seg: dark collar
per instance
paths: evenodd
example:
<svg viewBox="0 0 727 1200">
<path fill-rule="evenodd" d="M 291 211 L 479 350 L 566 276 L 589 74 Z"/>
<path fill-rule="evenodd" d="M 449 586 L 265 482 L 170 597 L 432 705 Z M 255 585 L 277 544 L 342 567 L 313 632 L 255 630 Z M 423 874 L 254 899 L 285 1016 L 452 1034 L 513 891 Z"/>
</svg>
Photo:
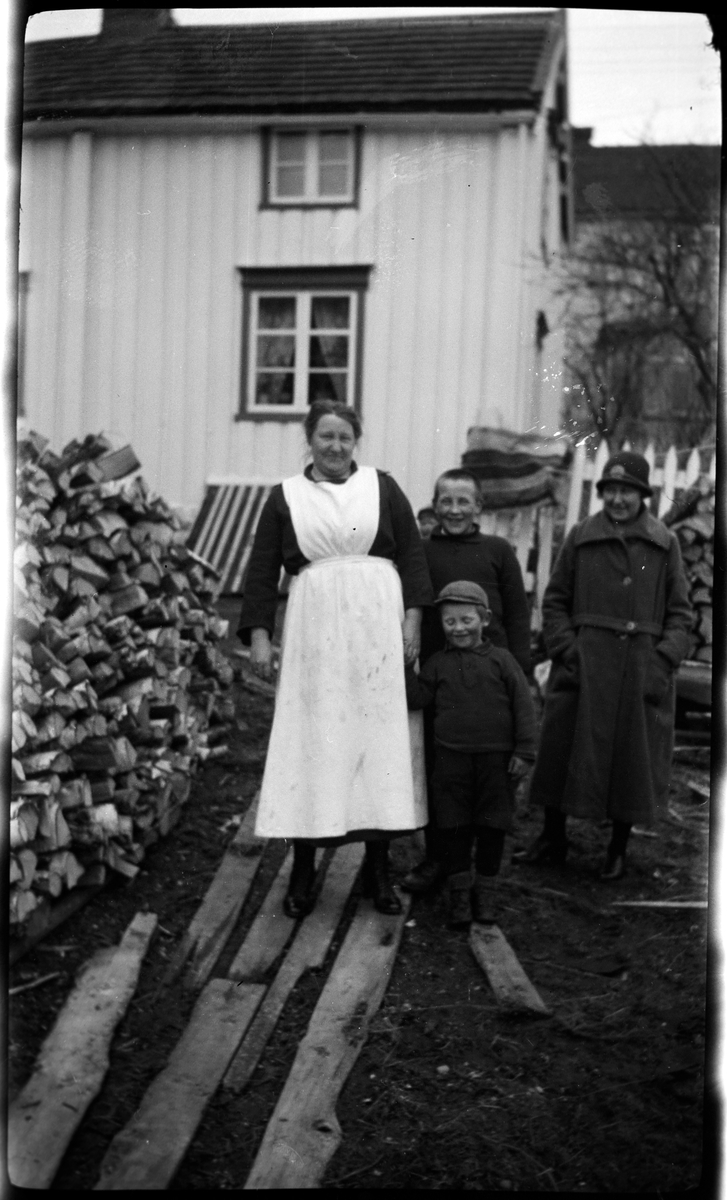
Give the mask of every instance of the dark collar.
<svg viewBox="0 0 727 1200">
<path fill-rule="evenodd" d="M 310 463 L 304 468 L 304 475 L 312 482 L 317 483 L 324 482 L 338 484 L 346 483 L 357 470 L 358 468 L 356 462 L 352 460 L 351 467 L 351 471 L 347 479 L 327 480 L 315 480 L 312 475 L 313 465 L 314 464 Z"/>
<path fill-rule="evenodd" d="M 624 526 L 612 521 L 603 510 L 584 520 L 577 529 L 575 540 L 576 545 L 592 542 L 618 539 L 619 541 L 635 539 L 650 541 L 665 550 L 669 548 L 671 541 L 671 534 L 664 524 L 656 518 L 644 507 L 638 517 L 632 522 Z"/>
<path fill-rule="evenodd" d="M 473 523 L 470 530 L 463 534 L 459 535 L 451 535 L 446 532 L 441 525 L 435 526 L 430 535 L 431 540 L 446 540 L 461 543 L 476 542 L 481 535 L 480 527 Z"/>
<path fill-rule="evenodd" d="M 463 653 L 471 653 L 485 656 L 489 654 L 493 648 L 493 643 L 484 636 L 482 642 L 473 648 L 469 649 L 465 649 L 447 644 L 445 644 L 445 652 L 456 651 Z"/>
</svg>

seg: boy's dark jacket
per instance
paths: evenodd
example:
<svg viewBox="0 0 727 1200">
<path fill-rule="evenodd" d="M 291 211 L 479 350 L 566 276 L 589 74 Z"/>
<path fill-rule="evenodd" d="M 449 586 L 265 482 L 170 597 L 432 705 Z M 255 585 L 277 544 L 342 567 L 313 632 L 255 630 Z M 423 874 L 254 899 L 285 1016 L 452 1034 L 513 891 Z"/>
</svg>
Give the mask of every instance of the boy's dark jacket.
<svg viewBox="0 0 727 1200">
<path fill-rule="evenodd" d="M 424 543 L 424 550 L 435 597 L 446 584 L 460 580 L 474 581 L 487 592 L 493 619 L 488 629 L 488 637 L 494 645 L 509 649 L 524 672 L 530 671 L 530 616 L 520 566 L 512 548 L 506 539 L 481 533 L 475 528 L 461 536 L 450 536 L 438 526 Z M 424 608 L 420 662 L 424 663 L 436 651 L 443 649 L 445 643 L 439 612 L 434 608 Z"/>
<path fill-rule="evenodd" d="M 418 677 L 411 667 L 406 670 L 407 702 L 410 708 L 421 708 L 434 703 L 434 734 L 436 743 L 466 753 L 499 752 L 514 753 L 525 759 L 534 759 L 536 739 L 535 716 L 531 695 L 524 674 L 508 650 L 495 646 L 487 639 L 471 650 L 448 647 L 429 658 Z"/>
</svg>

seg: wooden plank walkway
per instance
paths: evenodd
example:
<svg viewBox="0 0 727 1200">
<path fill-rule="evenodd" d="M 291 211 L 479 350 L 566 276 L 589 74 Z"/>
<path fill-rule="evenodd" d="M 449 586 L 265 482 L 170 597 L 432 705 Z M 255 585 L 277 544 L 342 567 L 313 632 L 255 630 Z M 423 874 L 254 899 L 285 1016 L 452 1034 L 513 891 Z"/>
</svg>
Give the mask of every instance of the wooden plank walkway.
<svg viewBox="0 0 727 1200">
<path fill-rule="evenodd" d="M 322 966 L 363 858 L 363 847 L 358 843 L 339 848 L 330 865 L 317 906 L 301 925 L 295 939 L 223 1081 L 223 1087 L 231 1091 L 241 1091 L 249 1080 L 275 1027 L 288 997 L 305 970 Z"/>
<path fill-rule="evenodd" d="M 319 860 L 318 904 L 303 922 L 295 923 L 282 910 L 293 857 L 287 854 L 224 978 L 208 979 L 239 917 L 256 874 L 266 844 L 253 836 L 254 811 L 249 811 L 178 948 L 166 978 L 171 982 L 184 971 L 183 985 L 202 988 L 190 1020 L 164 1068 L 151 1083 L 131 1120 L 108 1145 L 95 1190 L 158 1190 L 168 1188 L 191 1145 L 210 1099 L 220 1087 L 233 1094 L 247 1087 L 289 997 L 305 970 L 323 966 L 363 861 L 364 847 L 359 842 L 342 846 Z M 393 968 L 411 901 L 404 895 L 401 915 L 387 916 L 377 913 L 369 901 L 360 901 L 328 977 L 260 1145 L 245 1190 L 318 1187 L 343 1136 L 336 1116 L 337 1099 L 367 1038 L 369 1023 L 380 1005 Z M 57 1115 L 71 1091 L 54 1060 L 42 1056 L 37 1071 L 11 1112 L 11 1179 L 21 1186 L 49 1187 L 68 1143 L 102 1082 L 110 1036 L 134 989 L 139 963 L 157 920 L 153 914 L 137 917 L 111 960 L 107 950 L 91 963 L 83 981 L 94 980 L 92 967 L 103 974 L 99 985 L 114 993 L 113 1016 L 102 1011 L 85 1024 L 75 1004 L 68 1037 L 63 1013 L 58 1023 L 57 1050 L 78 1059 L 73 1071 L 72 1107 Z M 549 1012 L 498 927 L 472 925 L 470 944 L 500 1003 L 544 1017 Z M 18 1130 L 40 1130 L 21 1144 Z M 133 941 L 136 958 L 135 974 L 127 952 Z M 86 1068 L 86 1056 L 95 1061 L 95 1073 Z"/>
<path fill-rule="evenodd" d="M 256 799 L 250 806 L 235 837 L 229 847 L 203 900 L 170 963 L 163 982 L 165 987 L 171 984 L 186 966 L 184 981 L 189 988 L 201 987 L 209 976 L 236 923 L 256 875 L 266 842 L 253 836 L 257 805 Z"/>
<path fill-rule="evenodd" d="M 204 989 L 194 1009 L 191 1020 L 165 1068 L 152 1083 L 131 1121 L 113 1140 L 101 1165 L 101 1177 L 94 1190 L 159 1190 L 167 1187 L 195 1133 L 207 1104 L 214 1093 L 265 991 L 263 984 L 239 985 L 230 980 L 214 979 Z"/>
<path fill-rule="evenodd" d="M 88 963 L 43 1045 L 32 1076 L 10 1108 L 8 1134 L 8 1169 L 11 1182 L 19 1188 L 49 1188 L 65 1151 L 93 1098 L 98 1094 L 109 1064 L 108 1052 L 113 1032 L 126 1010 L 136 988 L 141 964 L 157 924 L 157 916 L 152 913 L 138 913 L 130 924 L 118 946 L 99 951 Z"/>
<path fill-rule="evenodd" d="M 239 980 L 241 974 L 263 975 L 282 951 L 295 923 L 283 914 L 282 905 L 291 865 L 286 858 L 232 965 L 235 977 L 211 980 L 203 989 L 188 1025 L 163 1071 L 154 1079 L 132 1119 L 113 1140 L 101 1165 L 101 1177 L 94 1190 L 159 1190 L 168 1186 L 190 1145 L 211 1097 L 215 1093 L 252 1021 L 267 989 L 263 983 Z M 233 1077 L 246 1080 L 253 1071 L 294 984 L 306 966 L 322 963 L 361 862 L 364 849 L 356 844 L 337 849 L 330 864 L 319 903 L 300 928 L 293 955 L 286 957 L 271 990 L 273 994 Z"/>
<path fill-rule="evenodd" d="M 401 914 L 395 917 L 379 914 L 368 903 L 360 905 L 316 1007 L 246 1183 L 245 1190 L 283 1188 L 311 1188 L 319 1186 L 327 1165 L 343 1138 L 335 1112 L 336 1100 L 366 1039 L 370 1019 L 378 1009 L 386 989 L 410 906 L 407 896 Z"/>
</svg>

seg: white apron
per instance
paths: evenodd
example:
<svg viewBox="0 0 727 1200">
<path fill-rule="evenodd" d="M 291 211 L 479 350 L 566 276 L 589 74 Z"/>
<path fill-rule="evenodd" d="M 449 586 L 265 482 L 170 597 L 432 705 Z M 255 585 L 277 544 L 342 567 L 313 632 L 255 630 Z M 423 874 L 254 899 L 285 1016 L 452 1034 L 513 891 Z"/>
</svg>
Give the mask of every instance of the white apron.
<svg viewBox="0 0 727 1200">
<path fill-rule="evenodd" d="M 301 474 L 283 482 L 283 489 L 300 549 L 310 562 L 291 583 L 284 628 L 277 696 L 255 830 L 260 837 L 329 838 L 360 830 L 412 830 L 427 823 L 420 713 L 407 714 L 404 679 L 402 625 L 404 612 L 400 579 L 392 562 L 369 554 L 379 523 L 379 482 L 375 468 L 359 467 L 344 484 L 311 481 Z M 410 740 L 410 715 L 414 734 Z"/>
</svg>

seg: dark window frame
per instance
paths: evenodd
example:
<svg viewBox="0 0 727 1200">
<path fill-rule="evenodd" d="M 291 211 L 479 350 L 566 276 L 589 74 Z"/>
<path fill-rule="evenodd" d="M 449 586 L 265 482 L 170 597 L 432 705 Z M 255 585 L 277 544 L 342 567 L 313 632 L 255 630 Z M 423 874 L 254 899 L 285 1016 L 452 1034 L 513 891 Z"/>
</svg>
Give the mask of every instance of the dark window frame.
<svg viewBox="0 0 727 1200">
<path fill-rule="evenodd" d="M 360 413 L 361 405 L 365 295 L 369 285 L 372 265 L 350 265 L 319 267 L 238 267 L 243 294 L 242 311 L 242 328 L 239 401 L 235 421 L 304 422 L 306 410 L 271 412 L 256 412 L 248 407 L 247 390 L 251 348 L 250 318 L 251 314 L 250 296 L 255 291 L 303 292 L 327 288 L 357 293 L 356 318 L 355 329 L 351 331 L 355 339 L 355 363 L 352 380 L 352 407 Z"/>
<path fill-rule="evenodd" d="M 261 197 L 258 209 L 282 211 L 293 209 L 313 210 L 318 209 L 357 209 L 359 205 L 363 127 L 347 125 L 344 121 L 340 127 L 351 131 L 353 138 L 353 183 L 351 199 L 337 201 L 333 199 L 323 200 L 307 200 L 295 199 L 288 201 L 275 199 L 271 197 L 272 135 L 279 132 L 329 132 L 328 126 L 307 126 L 265 126 L 261 131 Z"/>
</svg>

